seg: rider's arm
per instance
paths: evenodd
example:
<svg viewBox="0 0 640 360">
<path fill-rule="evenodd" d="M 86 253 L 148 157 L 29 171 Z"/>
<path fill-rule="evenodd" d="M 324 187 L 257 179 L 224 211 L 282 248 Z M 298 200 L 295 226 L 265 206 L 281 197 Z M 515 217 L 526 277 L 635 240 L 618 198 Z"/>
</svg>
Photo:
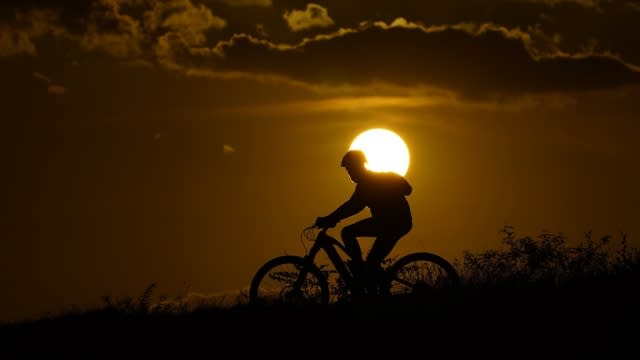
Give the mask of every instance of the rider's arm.
<svg viewBox="0 0 640 360">
<path fill-rule="evenodd" d="M 349 217 L 358 213 L 364 209 L 366 205 L 362 198 L 357 188 L 351 197 L 330 214 L 328 218 L 333 220 L 333 222 L 337 223 L 343 219 Z"/>
</svg>

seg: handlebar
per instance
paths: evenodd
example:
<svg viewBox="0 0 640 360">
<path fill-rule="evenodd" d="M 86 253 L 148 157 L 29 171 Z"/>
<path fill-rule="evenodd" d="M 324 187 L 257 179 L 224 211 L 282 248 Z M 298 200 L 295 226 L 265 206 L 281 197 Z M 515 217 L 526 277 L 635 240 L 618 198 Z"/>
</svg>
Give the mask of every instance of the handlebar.
<svg viewBox="0 0 640 360">
<path fill-rule="evenodd" d="M 302 231 L 304 235 L 307 240 L 312 241 L 316 240 L 319 234 L 323 234 L 326 233 L 329 229 L 329 227 L 321 227 L 316 224 L 314 224 L 307 227 Z M 316 234 L 316 230 L 320 230 L 317 232 Z"/>
</svg>

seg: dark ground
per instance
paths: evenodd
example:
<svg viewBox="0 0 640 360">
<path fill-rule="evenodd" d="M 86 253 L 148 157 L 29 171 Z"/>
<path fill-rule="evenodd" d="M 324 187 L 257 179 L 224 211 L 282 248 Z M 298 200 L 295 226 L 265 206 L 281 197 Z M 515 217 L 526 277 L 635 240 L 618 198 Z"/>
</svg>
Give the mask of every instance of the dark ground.
<svg viewBox="0 0 640 360">
<path fill-rule="evenodd" d="M 107 308 L 27 322 L 2 325 L 0 334 L 1 357 L 7 359 L 54 355 L 87 358 L 104 357 L 128 357 L 137 353 L 147 358 L 165 355 L 182 358 L 193 355 L 220 358 L 244 358 L 257 355 L 270 358 L 343 357 L 398 358 L 408 355 L 427 358 L 438 353 L 454 359 L 461 355 L 496 356 L 514 358 L 573 358 L 603 354 L 609 358 L 634 358 L 640 355 L 640 296 L 636 294 L 637 279 L 627 281 L 592 283 L 563 288 L 509 288 L 465 289 L 423 297 L 411 297 L 388 300 L 371 300 L 321 307 L 253 307 L 242 305 L 227 309 L 202 309 L 184 313 L 135 314 Z"/>
</svg>

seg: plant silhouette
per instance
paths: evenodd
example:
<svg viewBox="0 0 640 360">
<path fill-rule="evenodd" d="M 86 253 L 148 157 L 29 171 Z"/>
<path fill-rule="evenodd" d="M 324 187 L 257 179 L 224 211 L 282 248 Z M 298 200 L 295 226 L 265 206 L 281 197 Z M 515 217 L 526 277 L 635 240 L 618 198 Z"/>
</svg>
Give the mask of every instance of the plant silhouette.
<svg viewBox="0 0 640 360">
<path fill-rule="evenodd" d="M 628 244 L 627 235 L 594 237 L 592 232 L 586 232 L 584 240 L 571 247 L 563 234 L 543 233 L 537 236 L 516 236 L 513 226 L 504 226 L 501 248 L 477 253 L 466 251 L 463 257 L 452 262 L 461 277 L 459 291 L 402 298 L 398 301 L 340 302 L 323 305 L 252 307 L 241 292 L 237 298 L 244 300 L 226 308 L 209 304 L 195 307 L 181 306 L 183 297 L 177 296 L 174 305 L 167 305 L 164 295 L 156 302 L 153 295 L 159 286 L 153 282 L 136 297 L 114 298 L 105 295 L 102 307 L 61 313 L 34 320 L 1 324 L 0 339 L 7 354 L 18 350 L 22 355 L 75 354 L 86 346 L 114 356 L 133 349 L 144 351 L 146 355 L 166 355 L 167 351 L 217 351 L 237 349 L 238 341 L 254 344 L 248 351 L 259 350 L 262 355 L 279 354 L 282 349 L 274 344 L 287 344 L 289 352 L 308 351 L 312 348 L 320 354 L 323 348 L 330 354 L 332 346 L 317 348 L 311 339 L 352 339 L 355 333 L 368 337 L 371 347 L 357 347 L 359 355 L 379 355 L 381 350 L 375 347 L 380 344 L 428 342 L 431 346 L 453 340 L 480 349 L 499 340 L 501 344 L 529 348 L 533 342 L 540 352 L 570 350 L 574 355 L 580 353 L 614 355 L 631 351 L 637 335 L 636 326 L 640 321 L 637 290 L 640 252 Z M 350 342 L 345 351 L 356 351 Z M 492 353 L 498 351 L 504 348 L 492 348 Z"/>
</svg>

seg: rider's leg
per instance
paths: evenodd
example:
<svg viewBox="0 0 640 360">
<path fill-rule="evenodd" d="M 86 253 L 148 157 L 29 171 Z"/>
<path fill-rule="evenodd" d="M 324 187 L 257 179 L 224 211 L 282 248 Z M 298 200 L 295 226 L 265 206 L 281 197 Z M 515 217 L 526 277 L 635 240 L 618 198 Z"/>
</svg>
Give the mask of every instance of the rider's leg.
<svg viewBox="0 0 640 360">
<path fill-rule="evenodd" d="M 379 236 L 377 236 L 365 260 L 366 286 L 370 294 L 377 294 L 386 293 L 388 289 L 379 288 L 380 280 L 384 273 L 384 271 L 381 265 L 384 260 L 390 253 L 400 238 L 410 231 L 410 226 L 406 226 L 398 229 L 384 227 Z"/>
<path fill-rule="evenodd" d="M 388 234 L 384 234 L 377 237 L 372 246 L 366 258 L 365 263 L 368 268 L 374 269 L 380 266 L 383 261 L 390 253 L 399 239 L 399 236 L 392 236 Z"/>
<path fill-rule="evenodd" d="M 365 236 L 370 237 L 375 237 L 377 234 L 377 228 L 373 218 L 367 218 L 350 225 L 344 227 L 341 232 L 341 236 L 347 252 L 355 265 L 361 268 L 364 266 L 364 262 L 361 248 L 356 237 L 361 237 Z"/>
<path fill-rule="evenodd" d="M 365 260 L 365 267 L 367 286 L 369 293 L 378 293 L 377 288 L 379 281 L 382 277 L 383 271 L 381 264 L 382 262 L 391 251 L 399 239 L 401 237 L 396 234 L 392 234 L 386 233 L 387 234 L 382 234 L 376 238 Z"/>
<path fill-rule="evenodd" d="M 375 237 L 377 234 L 375 223 L 372 218 L 368 218 L 344 227 L 341 232 L 341 236 L 346 248 L 348 255 L 355 261 L 363 261 L 362 251 L 358 242 L 357 237 Z"/>
<path fill-rule="evenodd" d="M 403 226 L 386 226 L 382 227 L 382 230 L 372 245 L 367 255 L 365 262 L 367 267 L 371 269 L 378 269 L 381 265 L 381 264 L 391 252 L 400 238 L 408 233 L 411 229 L 411 225 L 405 225 Z"/>
</svg>

